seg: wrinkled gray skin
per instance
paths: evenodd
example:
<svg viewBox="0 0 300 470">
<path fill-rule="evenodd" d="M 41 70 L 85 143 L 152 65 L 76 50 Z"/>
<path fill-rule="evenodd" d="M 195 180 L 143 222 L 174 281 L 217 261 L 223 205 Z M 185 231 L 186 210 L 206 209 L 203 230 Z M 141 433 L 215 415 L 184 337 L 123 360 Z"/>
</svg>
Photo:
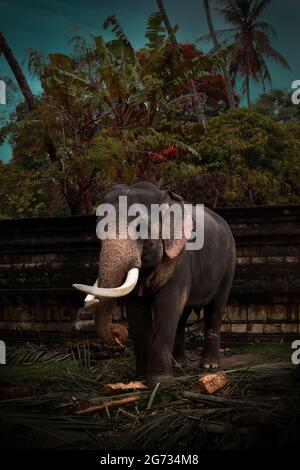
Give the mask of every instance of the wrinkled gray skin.
<svg viewBox="0 0 300 470">
<path fill-rule="evenodd" d="M 98 287 L 117 287 L 124 282 L 128 270 L 135 267 L 140 269 L 139 281 L 133 292 L 122 299 L 126 306 L 126 311 L 135 351 L 137 376 L 146 376 L 148 385 L 153 386 L 157 383 L 172 383 L 172 356 L 179 362 L 183 363 L 185 359 L 184 330 L 186 321 L 192 309 L 204 306 L 205 324 L 205 342 L 200 367 L 213 368 L 219 366 L 220 328 L 234 275 L 235 261 L 235 243 L 229 227 L 223 219 L 209 209 L 205 209 L 204 246 L 200 251 L 185 251 L 185 240 L 103 240 L 100 254 Z M 138 182 L 130 186 L 116 185 L 107 192 L 103 202 L 117 205 L 119 196 L 125 194 L 128 198 L 128 205 L 134 203 L 143 203 L 150 209 L 150 204 L 175 203 L 183 204 L 182 198 L 169 191 L 162 191 L 149 182 Z M 99 337 L 106 343 L 110 344 L 117 338 L 124 341 L 127 332 L 124 326 L 112 322 L 112 314 L 117 300 L 109 298 L 101 298 L 95 313 L 96 330 Z"/>
</svg>

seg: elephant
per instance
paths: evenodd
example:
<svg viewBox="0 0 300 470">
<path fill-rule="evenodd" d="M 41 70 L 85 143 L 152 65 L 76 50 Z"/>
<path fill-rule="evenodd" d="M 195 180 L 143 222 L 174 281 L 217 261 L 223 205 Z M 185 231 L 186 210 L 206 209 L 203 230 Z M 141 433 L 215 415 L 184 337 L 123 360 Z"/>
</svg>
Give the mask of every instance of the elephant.
<svg viewBox="0 0 300 470">
<path fill-rule="evenodd" d="M 172 359 L 184 364 L 185 359 L 185 324 L 191 311 L 204 307 L 205 332 L 204 345 L 199 366 L 203 368 L 217 368 L 220 363 L 220 331 L 224 312 L 226 308 L 235 270 L 235 242 L 227 222 L 213 211 L 204 207 L 204 244 L 200 250 L 186 250 L 187 237 L 164 239 L 160 236 L 154 239 L 123 239 L 119 238 L 102 240 L 100 254 L 98 278 L 94 286 L 73 284 L 74 287 L 88 294 L 85 303 L 88 308 L 95 306 L 95 325 L 97 334 L 104 343 L 109 344 L 125 340 L 128 332 L 124 325 L 112 322 L 112 316 L 118 297 L 122 297 L 126 307 L 126 314 L 133 342 L 136 361 L 136 377 L 145 377 L 148 387 L 154 387 L 158 382 L 166 385 L 173 384 Z M 106 193 L 102 202 L 111 204 L 118 210 L 119 195 L 127 195 L 128 204 L 143 204 L 149 209 L 152 204 L 166 204 L 170 207 L 177 203 L 182 207 L 184 202 L 182 197 L 169 190 L 162 190 L 150 182 L 140 180 L 128 186 L 124 184 L 113 185 Z"/>
</svg>

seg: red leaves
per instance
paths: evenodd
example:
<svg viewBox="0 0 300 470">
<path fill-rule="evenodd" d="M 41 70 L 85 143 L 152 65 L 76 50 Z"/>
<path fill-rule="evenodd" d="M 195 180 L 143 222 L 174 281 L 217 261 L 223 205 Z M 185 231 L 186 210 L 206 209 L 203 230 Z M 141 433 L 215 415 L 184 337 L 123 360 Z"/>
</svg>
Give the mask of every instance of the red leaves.
<svg viewBox="0 0 300 470">
<path fill-rule="evenodd" d="M 150 181 L 155 181 L 155 176 L 157 173 L 158 168 L 169 163 L 171 163 L 178 159 L 181 156 L 182 152 L 181 150 L 174 146 L 170 146 L 161 152 L 148 152 L 140 161 L 138 165 L 138 176 L 141 177 L 146 178 Z"/>
<path fill-rule="evenodd" d="M 139 49 L 141 50 L 136 50 L 134 53 L 135 55 L 138 59 L 141 66 L 142 67 L 143 67 L 149 62 L 149 58 L 150 58 L 149 52 L 144 49 Z"/>
<path fill-rule="evenodd" d="M 176 159 L 180 154 L 180 149 L 174 146 L 170 146 L 164 150 L 162 154 L 165 158 L 170 159 Z"/>
<path fill-rule="evenodd" d="M 199 52 L 196 48 L 195 45 L 189 43 L 185 43 L 181 46 L 182 48 L 184 59 L 191 59 L 199 56 Z"/>
</svg>

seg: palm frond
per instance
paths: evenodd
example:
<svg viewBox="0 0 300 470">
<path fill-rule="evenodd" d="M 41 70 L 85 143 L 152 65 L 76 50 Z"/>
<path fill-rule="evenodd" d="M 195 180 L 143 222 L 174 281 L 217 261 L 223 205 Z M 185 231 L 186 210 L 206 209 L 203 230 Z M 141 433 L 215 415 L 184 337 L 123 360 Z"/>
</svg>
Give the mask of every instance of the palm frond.
<svg viewBox="0 0 300 470">
<path fill-rule="evenodd" d="M 198 158 L 200 158 L 199 153 L 193 148 L 180 140 L 175 138 L 170 135 L 155 131 L 156 130 L 152 129 L 152 135 L 148 137 L 147 135 L 145 138 L 145 143 L 150 143 L 151 147 L 159 151 L 164 148 L 171 146 L 176 147 L 186 153 Z"/>
<path fill-rule="evenodd" d="M 227 371 L 229 379 L 227 386 L 223 389 L 219 395 L 207 395 L 182 390 L 182 400 L 173 405 L 171 401 L 161 409 L 157 408 L 145 414 L 143 422 L 137 425 L 133 431 L 121 440 L 121 449 L 173 449 L 177 451 L 189 448 L 208 449 L 245 448 L 260 444 L 262 436 L 266 439 L 266 430 L 268 429 L 273 440 L 275 435 L 279 445 L 283 434 L 288 439 L 290 435 L 296 428 L 296 420 L 292 426 L 286 413 L 290 405 L 289 399 L 274 402 L 266 398 L 275 391 L 279 394 L 285 394 L 284 390 L 290 390 L 293 397 L 297 396 L 300 384 L 292 370 L 289 363 L 286 368 L 283 364 L 271 364 L 235 370 Z M 300 414 L 299 404 L 297 404 L 292 413 L 299 418 Z M 251 432 L 252 425 L 257 429 L 254 437 Z M 251 435 L 255 442 L 248 443 Z M 191 381 L 190 377 L 182 378 L 186 381 Z M 161 400 L 163 394 L 161 389 Z M 244 426 L 242 431 L 240 425 Z"/>
<path fill-rule="evenodd" d="M 148 39 L 148 43 L 146 45 L 149 49 L 154 51 L 161 46 L 166 38 L 167 34 L 164 25 L 162 14 L 160 12 L 156 12 L 151 14 L 148 20 L 145 37 Z"/>
<path fill-rule="evenodd" d="M 36 345 L 28 343 L 22 347 L 17 349 L 9 354 L 9 363 L 12 365 L 31 365 L 37 363 L 51 363 L 65 361 L 69 360 L 72 354 L 62 351 L 54 350 L 50 348 L 43 345 Z"/>
<path fill-rule="evenodd" d="M 110 51 L 113 57 L 118 60 L 120 64 L 125 63 L 128 59 L 131 63 L 134 59 L 134 49 L 128 38 L 115 15 L 106 18 L 103 24 L 104 29 L 111 27 L 112 31 L 115 35 L 117 39 L 107 42 L 106 46 Z"/>
<path fill-rule="evenodd" d="M 10 449 L 13 444 L 14 448 L 23 449 L 60 448 L 69 449 L 79 448 L 83 449 L 93 447 L 95 440 L 95 433 L 99 432 L 103 427 L 103 423 L 99 420 L 68 416 L 59 415 L 56 408 L 59 402 L 64 397 L 51 394 L 41 397 L 33 397 L 29 400 L 22 399 L 6 400 L 1 401 L 0 407 L 1 411 L 1 448 Z M 16 433 L 16 429 L 23 429 L 21 434 Z"/>
<path fill-rule="evenodd" d="M 230 37 L 224 38 L 224 36 L 230 33 L 235 34 L 236 30 L 233 28 L 225 28 L 227 29 L 217 30 L 214 32 L 219 40 L 224 40 L 229 41 L 232 36 Z M 212 39 L 211 34 L 209 33 L 206 34 L 196 39 L 195 44 L 202 41 L 207 42 L 211 41 Z"/>
<path fill-rule="evenodd" d="M 114 15 L 107 17 L 103 24 L 103 27 L 105 30 L 111 27 L 112 31 L 118 39 L 124 43 L 128 47 L 133 51 L 133 48 L 119 21 L 115 15 Z"/>
<path fill-rule="evenodd" d="M 256 46 L 259 53 L 264 55 L 267 57 L 272 59 L 283 66 L 285 68 L 289 70 L 290 70 L 290 67 L 286 59 L 277 51 L 272 47 L 268 37 L 267 36 L 264 32 L 260 31 L 255 31 L 254 35 L 256 42 Z"/>
<path fill-rule="evenodd" d="M 33 49 L 27 49 L 26 54 L 27 52 L 28 62 L 28 68 L 29 72 L 33 77 L 40 76 L 42 76 L 41 75 L 46 63 L 46 55 Z"/>
<path fill-rule="evenodd" d="M 91 377 L 82 378 L 78 383 L 63 384 L 44 395 L 0 401 L 0 421 L 1 445 L 5 448 L 13 448 L 92 449 L 116 449 L 171 450 L 182 451 L 193 448 L 202 449 L 245 449 L 255 447 L 266 448 L 275 446 L 280 448 L 286 442 L 293 445 L 299 442 L 299 434 L 300 404 L 298 399 L 300 391 L 299 375 L 290 363 L 277 363 L 227 370 L 228 384 L 215 395 L 205 395 L 191 391 L 192 384 L 199 378 L 199 374 L 183 375 L 175 378 L 175 385 L 170 388 L 158 387 L 152 407 L 148 407 L 151 391 L 140 392 L 139 409 L 130 404 L 126 410 L 118 409 L 116 413 L 109 414 L 104 410 L 88 418 L 75 414 L 79 407 L 104 403 L 112 397 L 101 396 L 101 381 Z M 88 345 L 80 354 L 81 367 L 89 369 Z M 61 383 L 62 377 L 58 377 L 56 382 Z M 123 394 L 114 397 L 122 397 L 127 396 Z"/>
<path fill-rule="evenodd" d="M 226 22 L 230 23 L 236 26 L 240 27 L 243 22 L 248 15 L 249 10 L 249 6 L 246 2 L 239 0 L 219 0 L 220 8 L 217 9 Z"/>
<path fill-rule="evenodd" d="M 254 25 L 255 30 L 259 30 L 260 29 L 263 31 L 267 33 L 271 33 L 276 39 L 277 37 L 277 33 L 276 31 L 270 23 L 263 21 L 259 21 L 260 22 L 256 22 Z"/>
<path fill-rule="evenodd" d="M 255 20 L 271 2 L 271 0 L 258 0 L 250 2 L 252 3 L 251 9 L 250 16 L 251 20 Z"/>
</svg>

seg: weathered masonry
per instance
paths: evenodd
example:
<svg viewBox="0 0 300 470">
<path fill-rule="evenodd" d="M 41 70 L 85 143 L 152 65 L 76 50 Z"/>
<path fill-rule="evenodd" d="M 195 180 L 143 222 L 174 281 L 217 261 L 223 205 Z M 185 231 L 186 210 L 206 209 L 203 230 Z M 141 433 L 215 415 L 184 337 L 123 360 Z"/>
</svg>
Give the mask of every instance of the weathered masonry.
<svg viewBox="0 0 300 470">
<path fill-rule="evenodd" d="M 3 335 L 11 331 L 60 332 L 73 330 L 84 297 L 70 286 L 76 282 L 92 284 L 96 279 L 100 244 L 95 234 L 95 216 L 85 217 L 41 218 L 6 220 L 0 221 L 0 327 Z M 237 246 L 237 268 L 229 304 L 222 328 L 224 339 L 250 340 L 260 338 L 268 339 L 295 338 L 300 337 L 300 206 L 292 206 L 232 209 L 223 209 L 217 210 L 229 223 L 233 231 Z"/>
</svg>

